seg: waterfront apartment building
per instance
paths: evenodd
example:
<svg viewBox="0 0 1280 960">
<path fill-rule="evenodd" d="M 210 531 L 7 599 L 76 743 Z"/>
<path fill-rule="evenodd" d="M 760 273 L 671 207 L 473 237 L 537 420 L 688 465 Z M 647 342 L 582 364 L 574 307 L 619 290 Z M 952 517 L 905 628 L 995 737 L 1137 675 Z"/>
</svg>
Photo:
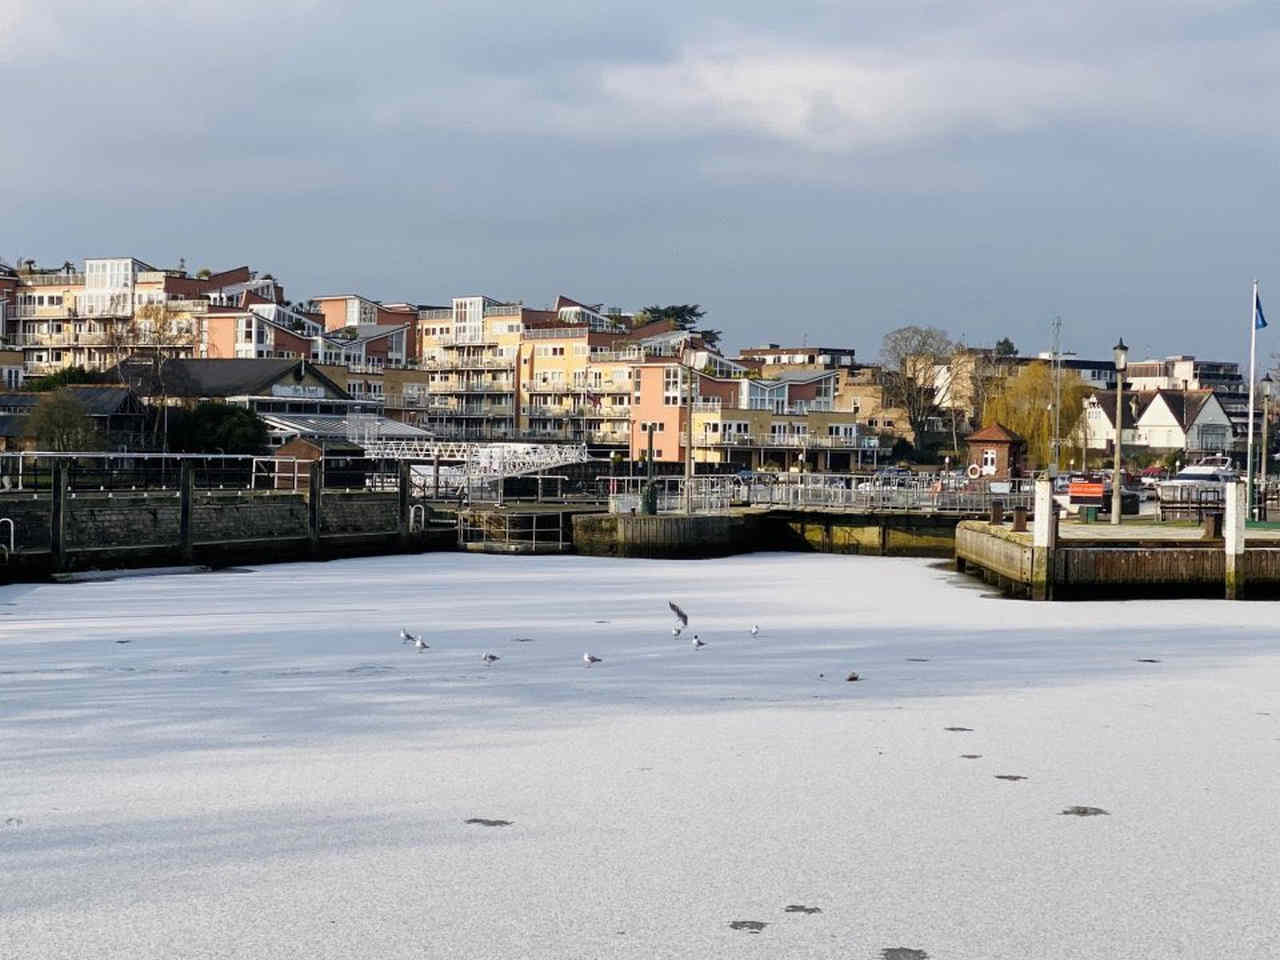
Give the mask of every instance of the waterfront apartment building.
<svg viewBox="0 0 1280 960">
<path fill-rule="evenodd" d="M 520 304 L 479 295 L 453 298 L 450 307 L 422 307 L 417 314 L 418 339 L 421 344 L 421 369 L 428 374 L 424 382 L 406 382 L 385 396 L 389 415 L 414 423 L 437 434 L 458 439 L 513 439 L 517 433 L 517 369 L 519 346 L 526 326 L 554 318 L 554 312 L 529 309 Z"/>
<path fill-rule="evenodd" d="M 690 441 L 695 463 L 731 463 L 754 470 L 844 470 L 875 462 L 892 440 L 884 437 L 885 429 L 870 424 L 878 419 L 861 411 L 848 392 L 856 371 L 817 359 L 810 364 L 808 354 L 792 354 L 802 360 L 748 364 L 713 356 L 693 338 L 686 347 L 667 356 L 651 356 L 633 365 L 631 456 L 638 460 L 646 456 L 651 434 L 655 461 L 676 462 L 683 460 Z M 882 391 L 876 386 L 874 411 L 885 409 Z"/>
<path fill-rule="evenodd" d="M 124 358 L 159 351 L 168 356 L 200 356 L 205 342 L 204 316 L 210 310 L 229 306 L 252 294 L 269 303 L 282 298 L 282 290 L 270 275 L 259 276 L 247 267 L 192 276 L 184 268 L 158 269 L 134 257 L 86 258 L 80 271 L 69 261 L 58 268 L 38 268 L 34 261 L 27 261 L 3 275 L 5 305 L 2 331 L 6 345 L 22 352 L 26 376 L 47 374 L 72 365 L 103 371 Z"/>
</svg>

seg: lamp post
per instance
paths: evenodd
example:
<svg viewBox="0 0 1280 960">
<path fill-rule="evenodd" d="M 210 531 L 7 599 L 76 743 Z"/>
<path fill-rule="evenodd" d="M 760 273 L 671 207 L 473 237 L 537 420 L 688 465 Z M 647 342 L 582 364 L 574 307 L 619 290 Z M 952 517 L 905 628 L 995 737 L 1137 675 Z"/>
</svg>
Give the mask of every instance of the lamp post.
<svg viewBox="0 0 1280 960">
<path fill-rule="evenodd" d="M 1268 457 L 1268 410 L 1273 381 L 1269 374 L 1265 374 L 1261 382 L 1263 390 L 1263 408 L 1260 465 L 1260 491 L 1255 509 L 1255 519 L 1266 520 L 1266 492 Z"/>
<path fill-rule="evenodd" d="M 688 377 L 687 398 L 687 408 L 685 446 L 685 514 L 693 514 L 693 479 L 694 475 L 693 442 L 694 388 L 694 370 L 691 364 L 682 364 Z"/>
<path fill-rule="evenodd" d="M 1116 391 L 1115 434 L 1115 446 L 1112 500 L 1110 521 L 1112 525 L 1120 525 L 1122 506 L 1122 482 L 1121 478 L 1122 462 L 1122 432 L 1123 416 L 1122 397 L 1124 373 L 1127 366 L 1127 347 L 1121 338 L 1113 350 L 1117 378 Z"/>
</svg>

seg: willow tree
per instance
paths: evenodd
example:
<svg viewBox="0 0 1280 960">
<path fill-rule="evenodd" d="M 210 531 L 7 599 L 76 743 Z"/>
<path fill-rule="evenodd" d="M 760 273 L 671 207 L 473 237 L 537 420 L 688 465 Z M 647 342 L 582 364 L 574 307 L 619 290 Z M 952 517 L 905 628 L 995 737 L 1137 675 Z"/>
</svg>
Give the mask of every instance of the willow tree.
<svg viewBox="0 0 1280 960">
<path fill-rule="evenodd" d="M 1051 463 L 1055 421 L 1054 406 L 1058 395 L 1051 366 L 1047 363 L 1033 363 L 1022 367 L 1016 375 L 1002 380 L 987 399 L 983 411 L 983 425 L 988 426 L 998 422 L 1021 436 L 1027 444 L 1028 464 L 1036 469 Z M 1077 427 L 1083 413 L 1083 402 L 1092 390 L 1074 372 L 1062 371 L 1061 388 L 1061 408 L 1057 431 L 1060 449 L 1067 450 L 1078 434 Z"/>
</svg>

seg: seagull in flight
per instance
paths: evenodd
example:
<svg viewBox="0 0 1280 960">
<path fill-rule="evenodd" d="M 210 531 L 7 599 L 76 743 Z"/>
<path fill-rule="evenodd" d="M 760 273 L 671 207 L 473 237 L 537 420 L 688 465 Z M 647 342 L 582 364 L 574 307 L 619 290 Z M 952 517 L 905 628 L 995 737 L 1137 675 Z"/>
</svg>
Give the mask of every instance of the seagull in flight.
<svg viewBox="0 0 1280 960">
<path fill-rule="evenodd" d="M 499 660 L 500 657 L 490 652 L 486 652 L 482 657 L 482 659 L 485 664 L 490 666 Z"/>
<path fill-rule="evenodd" d="M 750 630 L 751 637 L 757 637 L 759 633 L 759 625 L 753 625 Z"/>
<path fill-rule="evenodd" d="M 415 643 L 420 637 L 411 633 L 405 629 L 403 627 L 400 632 L 400 637 L 403 644 Z"/>
<path fill-rule="evenodd" d="M 592 664 L 602 662 L 602 658 L 593 655 L 588 652 L 584 652 L 582 660 L 583 659 L 585 666 L 589 668 Z"/>
<path fill-rule="evenodd" d="M 680 623 L 681 627 L 687 627 L 689 619 L 687 614 L 683 611 L 679 605 L 670 601 L 668 605 L 670 609 Z"/>
<path fill-rule="evenodd" d="M 700 648 L 706 645 L 704 641 L 701 641 L 698 635 L 694 634 L 691 640 L 691 645 L 695 650 Z"/>
<path fill-rule="evenodd" d="M 672 634 L 673 638 L 677 638 L 681 635 L 683 627 L 678 623 L 673 626 L 672 630 Z"/>
<path fill-rule="evenodd" d="M 416 649 L 420 652 L 430 647 L 425 641 L 421 635 L 419 635 L 414 637 L 413 644 Z"/>
</svg>

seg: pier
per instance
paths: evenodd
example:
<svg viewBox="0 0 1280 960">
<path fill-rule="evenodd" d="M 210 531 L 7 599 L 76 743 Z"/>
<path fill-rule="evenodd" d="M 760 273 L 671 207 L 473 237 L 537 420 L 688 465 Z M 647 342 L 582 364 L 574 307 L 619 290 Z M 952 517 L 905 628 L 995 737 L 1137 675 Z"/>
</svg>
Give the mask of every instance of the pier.
<svg viewBox="0 0 1280 960">
<path fill-rule="evenodd" d="M 1221 526 L 1214 520 L 1201 526 L 1182 524 L 1123 523 L 1119 525 L 1058 523 L 1049 496 L 1049 484 L 1045 480 L 1037 491 L 1035 519 L 1031 531 L 1017 531 L 1009 524 L 978 520 L 961 521 L 956 527 L 955 560 L 958 570 L 980 577 L 1009 596 L 1037 599 L 1129 599 L 1155 597 L 1250 599 L 1280 598 L 1280 528 L 1246 524 L 1244 483 L 1228 484 Z"/>
</svg>

